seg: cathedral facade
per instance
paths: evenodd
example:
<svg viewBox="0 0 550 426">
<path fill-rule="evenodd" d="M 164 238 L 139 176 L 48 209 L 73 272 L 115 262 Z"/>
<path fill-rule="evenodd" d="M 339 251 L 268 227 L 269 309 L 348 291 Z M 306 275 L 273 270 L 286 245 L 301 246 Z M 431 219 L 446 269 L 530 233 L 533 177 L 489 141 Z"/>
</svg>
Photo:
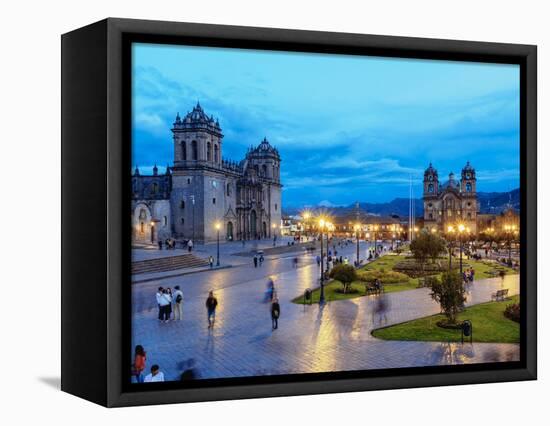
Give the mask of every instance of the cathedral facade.
<svg viewBox="0 0 550 426">
<path fill-rule="evenodd" d="M 237 162 L 222 158 L 223 134 L 219 122 L 205 113 L 199 103 L 182 119 L 178 113 L 172 128 L 174 156 L 173 165 L 167 167 L 166 173 L 159 175 L 156 165 L 151 176 L 141 175 L 137 166 L 132 177 L 132 222 L 134 243 L 148 244 L 169 238 L 207 242 L 216 240 L 219 226 L 220 240 L 244 240 L 273 237 L 279 234 L 281 221 L 281 196 L 280 169 L 281 159 L 277 150 L 264 138 L 258 146 L 249 148 L 244 159 Z"/>
<path fill-rule="evenodd" d="M 476 184 L 477 182 L 475 169 L 467 162 L 461 173 L 460 180 L 455 179 L 455 175 L 451 172 L 446 182 L 440 182 L 437 170 L 430 164 L 424 173 L 423 186 L 424 226 L 429 229 L 434 229 L 439 232 L 446 232 L 449 226 L 456 227 L 459 223 L 464 225 L 473 234 L 477 234 L 477 216 L 479 209 Z"/>
</svg>

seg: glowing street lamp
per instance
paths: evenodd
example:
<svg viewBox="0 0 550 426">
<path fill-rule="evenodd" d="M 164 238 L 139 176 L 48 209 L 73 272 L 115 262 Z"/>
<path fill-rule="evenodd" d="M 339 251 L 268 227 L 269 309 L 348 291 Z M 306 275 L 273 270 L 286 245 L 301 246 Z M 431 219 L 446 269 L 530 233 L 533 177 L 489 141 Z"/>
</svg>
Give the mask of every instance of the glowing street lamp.
<svg viewBox="0 0 550 426">
<path fill-rule="evenodd" d="M 320 291 L 320 295 L 319 304 L 322 304 L 321 305 L 325 303 L 324 280 L 324 266 L 323 243 L 323 232 L 328 223 L 329 222 L 326 222 L 324 218 L 320 218 L 318 222 L 319 227 L 321 235 L 321 264 Z M 328 241 L 327 243 L 327 249 L 328 247 Z"/>
<path fill-rule="evenodd" d="M 220 234 L 221 224 L 220 222 L 216 222 L 215 224 L 215 228 L 217 231 L 217 259 L 216 266 L 220 266 L 220 244 L 219 246 L 220 240 Z"/>
<path fill-rule="evenodd" d="M 452 267 L 452 258 L 453 242 L 453 238 L 455 230 L 453 226 L 449 225 L 447 228 L 447 235 L 449 236 L 447 240 L 448 244 L 449 256 L 449 271 L 451 271 Z"/>
<path fill-rule="evenodd" d="M 374 235 L 374 242 L 375 256 L 377 252 L 377 231 L 379 230 L 379 226 L 378 225 L 374 225 L 373 227 Z"/>
<path fill-rule="evenodd" d="M 463 235 L 465 232 L 469 232 L 469 229 L 466 228 L 464 224 L 460 223 L 457 227 L 459 237 L 460 247 L 460 259 L 459 257 L 460 273 L 460 274 L 462 278 L 463 270 L 462 256 L 463 250 Z"/>
<path fill-rule="evenodd" d="M 356 263 L 357 267 L 358 267 L 360 263 L 360 258 L 359 260 L 360 255 L 359 248 L 359 235 L 360 225 L 355 223 L 354 228 L 356 235 Z"/>
<path fill-rule="evenodd" d="M 507 239 L 508 247 L 508 255 L 509 253 L 508 260 L 508 264 L 510 265 L 512 264 L 511 257 L 512 240 L 514 236 L 518 234 L 518 231 L 516 225 L 506 225 L 504 226 L 505 234 Z"/>
</svg>

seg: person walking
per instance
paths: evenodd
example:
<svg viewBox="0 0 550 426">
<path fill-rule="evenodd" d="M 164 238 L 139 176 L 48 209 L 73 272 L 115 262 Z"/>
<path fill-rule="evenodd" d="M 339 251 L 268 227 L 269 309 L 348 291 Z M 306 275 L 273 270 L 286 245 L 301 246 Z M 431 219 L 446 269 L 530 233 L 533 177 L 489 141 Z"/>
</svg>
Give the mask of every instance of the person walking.
<svg viewBox="0 0 550 426">
<path fill-rule="evenodd" d="M 210 291 L 207 299 L 206 300 L 207 315 L 208 321 L 208 329 L 213 328 L 215 321 L 215 314 L 218 303 L 217 299 L 214 295 L 213 291 Z"/>
<path fill-rule="evenodd" d="M 253 259 L 254 267 L 257 268 L 258 266 L 258 259 L 257 255 L 254 255 Z"/>
<path fill-rule="evenodd" d="M 146 376 L 144 380 L 145 383 L 152 382 L 164 382 L 164 373 L 160 371 L 160 367 L 156 364 L 151 367 L 151 373 Z"/>
<path fill-rule="evenodd" d="M 161 298 L 163 294 L 163 287 L 159 287 L 157 292 L 156 294 L 156 298 L 158 310 L 158 320 L 161 321 L 162 321 L 163 317 L 163 312 L 161 306 Z"/>
<path fill-rule="evenodd" d="M 174 320 L 182 320 L 183 314 L 183 293 L 181 290 L 179 285 L 178 285 L 174 287 L 175 290 L 173 295 L 174 307 Z"/>
<path fill-rule="evenodd" d="M 278 327 L 278 320 L 280 316 L 280 307 L 279 303 L 278 298 L 274 298 L 272 303 L 271 306 L 272 329 L 273 330 L 277 329 Z"/>
<path fill-rule="evenodd" d="M 171 295 L 169 294 L 167 289 L 164 289 L 159 299 L 160 311 L 160 320 L 165 322 L 165 323 L 169 321 L 170 317 L 170 311 L 171 311 L 170 307 L 172 300 Z"/>
<path fill-rule="evenodd" d="M 266 291 L 264 297 L 264 303 L 272 302 L 272 301 L 274 297 L 275 287 L 273 279 L 270 277 L 267 282 L 266 287 Z"/>
<path fill-rule="evenodd" d="M 143 373 L 145 369 L 146 365 L 146 353 L 142 345 L 137 345 L 135 348 L 135 354 L 133 366 L 132 370 L 132 374 L 136 379 L 137 383 L 144 383 L 144 378 Z"/>
<path fill-rule="evenodd" d="M 163 244 L 162 239 L 161 241 L 159 238 L 158 243 L 159 250 L 162 250 Z"/>
<path fill-rule="evenodd" d="M 193 241 L 190 239 L 187 244 L 188 252 L 191 253 L 193 248 Z"/>
<path fill-rule="evenodd" d="M 213 256 L 209 256 L 209 264 L 211 270 L 213 268 L 214 260 Z"/>
<path fill-rule="evenodd" d="M 264 257 L 263 254 L 260 254 L 259 259 L 259 264 L 261 267 L 264 261 Z"/>
</svg>

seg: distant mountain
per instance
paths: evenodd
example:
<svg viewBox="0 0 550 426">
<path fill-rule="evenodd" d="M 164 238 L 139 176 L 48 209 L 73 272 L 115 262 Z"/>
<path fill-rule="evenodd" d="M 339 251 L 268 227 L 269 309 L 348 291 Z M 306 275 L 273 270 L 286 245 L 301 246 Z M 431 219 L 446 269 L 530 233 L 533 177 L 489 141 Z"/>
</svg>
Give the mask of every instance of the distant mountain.
<svg viewBox="0 0 550 426">
<path fill-rule="evenodd" d="M 480 213 L 485 214 L 491 213 L 496 214 L 501 212 L 510 205 L 514 208 L 519 211 L 520 203 L 520 192 L 518 188 L 508 192 L 478 192 L 478 200 L 480 207 Z M 362 210 L 374 215 L 384 216 L 395 215 L 402 217 L 407 217 L 409 213 L 409 198 L 395 198 L 394 200 L 384 203 L 376 203 L 360 202 L 359 205 Z M 329 206 L 327 202 L 322 203 L 324 204 L 315 207 L 311 206 L 310 209 L 322 208 L 326 210 L 330 210 L 333 214 L 338 216 L 348 214 L 353 212 L 355 208 L 355 203 L 348 206 Z M 415 199 L 415 214 L 418 217 L 423 215 L 423 204 L 422 199 Z M 298 208 L 288 207 L 283 209 L 285 215 L 297 215 L 303 208 Z"/>
<path fill-rule="evenodd" d="M 510 205 L 519 212 L 520 208 L 520 191 L 519 188 L 508 192 L 478 192 L 478 201 L 480 205 L 480 213 L 499 213 Z"/>
</svg>

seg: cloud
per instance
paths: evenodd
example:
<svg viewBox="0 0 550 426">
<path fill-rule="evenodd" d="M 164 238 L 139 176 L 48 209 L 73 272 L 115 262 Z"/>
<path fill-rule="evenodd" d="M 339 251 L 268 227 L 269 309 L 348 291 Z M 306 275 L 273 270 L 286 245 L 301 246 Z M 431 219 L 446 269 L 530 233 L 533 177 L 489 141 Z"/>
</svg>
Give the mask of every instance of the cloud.
<svg viewBox="0 0 550 426">
<path fill-rule="evenodd" d="M 419 91 L 414 89 L 401 93 L 391 86 L 366 97 L 352 91 L 344 92 L 350 102 L 338 102 L 330 97 L 331 87 L 313 93 L 301 92 L 316 76 L 309 76 L 307 81 L 285 81 L 284 85 L 273 85 L 273 76 L 266 70 L 258 71 L 248 68 L 240 74 L 206 72 L 208 65 L 196 61 L 193 73 L 171 73 L 171 63 L 134 67 L 133 164 L 171 164 L 173 153 L 171 127 L 177 111 L 183 116 L 199 101 L 207 113 L 219 118 L 224 135 L 223 156 L 237 160 L 243 159 L 248 146 L 258 144 L 264 136 L 279 149 L 282 157 L 281 174 L 286 202 L 316 204 L 322 200 L 346 205 L 348 199 L 387 200 L 407 194 L 411 176 L 418 192 L 423 172 L 431 160 L 444 176 L 449 171 L 458 170 L 470 159 L 476 168 L 480 183 L 478 190 L 498 190 L 504 181 L 519 180 L 519 89 L 495 90 L 475 89 L 473 80 L 471 90 L 443 96 L 437 93 L 435 86 L 426 86 L 426 96 L 418 96 Z M 349 83 L 337 83 L 349 88 Z"/>
</svg>

